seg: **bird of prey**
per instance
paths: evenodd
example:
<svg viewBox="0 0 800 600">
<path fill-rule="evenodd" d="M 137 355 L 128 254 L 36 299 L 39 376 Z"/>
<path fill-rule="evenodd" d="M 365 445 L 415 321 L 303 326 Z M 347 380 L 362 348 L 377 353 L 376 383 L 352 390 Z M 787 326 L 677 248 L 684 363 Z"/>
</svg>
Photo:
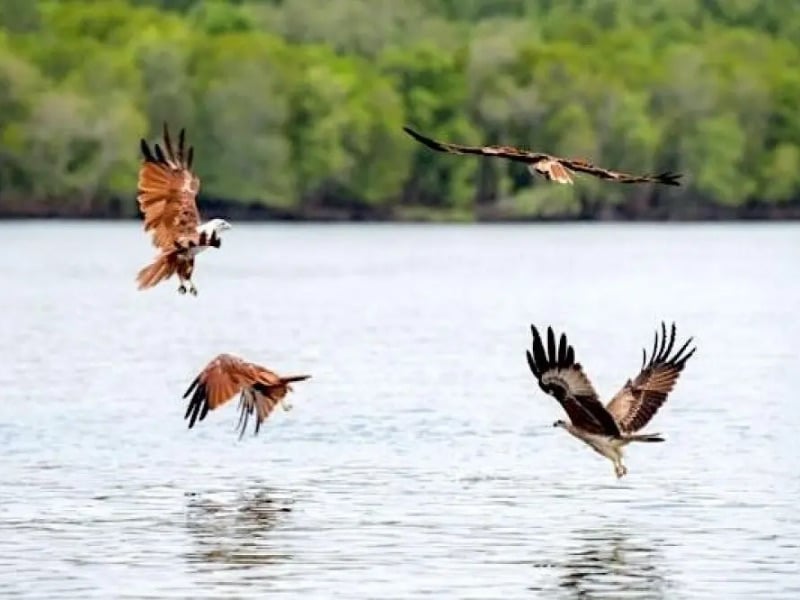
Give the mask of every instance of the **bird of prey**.
<svg viewBox="0 0 800 600">
<path fill-rule="evenodd" d="M 625 184 L 650 182 L 679 187 L 681 174 L 666 172 L 654 175 L 635 175 L 601 168 L 583 159 L 575 159 L 563 158 L 543 153 L 529 151 L 510 146 L 470 146 L 438 141 L 427 137 L 405 125 L 404 131 L 420 143 L 436 151 L 455 154 L 469 154 L 503 158 L 527 164 L 531 174 L 544 176 L 548 180 L 563 184 L 573 184 L 571 172 L 580 172 L 602 179 Z"/>
<path fill-rule="evenodd" d="M 310 375 L 281 376 L 264 367 L 223 352 L 211 360 L 196 377 L 183 395 L 184 399 L 190 397 L 184 418 L 189 420 L 188 427 L 192 428 L 196 421 L 202 421 L 210 410 L 215 410 L 239 394 L 239 407 L 240 413 L 237 429 L 240 433 L 239 439 L 244 435 L 249 417 L 254 413 L 256 418 L 254 434 L 257 434 L 263 422 L 280 402 L 285 411 L 289 411 L 292 407 L 286 399 L 287 393 L 293 391 L 291 383 L 310 379 Z"/>
<path fill-rule="evenodd" d="M 640 370 L 633 380 L 629 379 L 607 405 L 603 405 L 581 365 L 575 361 L 574 350 L 562 332 L 557 346 L 553 329 L 548 326 L 546 347 L 536 327 L 531 325 L 533 338 L 531 351 L 526 351 L 528 365 L 542 390 L 557 399 L 569 417 L 570 424 L 560 419 L 553 423 L 553 427 L 561 427 L 613 462 L 616 476 L 620 478 L 628 472 L 622 461 L 622 449 L 631 442 L 661 442 L 665 440 L 659 433 L 638 433 L 653 417 L 674 387 L 687 361 L 694 354 L 696 347 L 688 351 L 691 337 L 673 354 L 676 331 L 674 322 L 668 340 L 666 326 L 661 322 L 661 337 L 657 330 L 649 361 L 645 349 Z"/>
<path fill-rule="evenodd" d="M 232 227 L 226 220 L 216 218 L 201 224 L 196 199 L 201 180 L 192 172 L 193 147 L 185 148 L 185 130 L 181 128 L 176 152 L 172 144 L 166 122 L 163 128 L 163 150 L 157 142 L 152 149 L 144 139 L 140 140 L 143 162 L 139 170 L 137 202 L 144 217 L 144 231 L 152 233 L 152 242 L 160 252 L 154 262 L 140 270 L 137 276 L 138 289 L 150 288 L 177 273 L 180 283 L 177 292 L 184 294 L 188 291 L 193 295 L 197 295 L 197 289 L 192 280 L 195 257 L 208 247 L 220 248 L 221 244 L 221 232 Z"/>
</svg>

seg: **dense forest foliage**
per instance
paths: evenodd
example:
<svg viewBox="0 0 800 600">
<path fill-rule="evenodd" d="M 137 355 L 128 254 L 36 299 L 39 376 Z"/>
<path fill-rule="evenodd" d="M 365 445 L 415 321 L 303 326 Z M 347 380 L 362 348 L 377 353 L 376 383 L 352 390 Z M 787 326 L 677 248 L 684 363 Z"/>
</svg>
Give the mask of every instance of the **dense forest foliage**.
<svg viewBox="0 0 800 600">
<path fill-rule="evenodd" d="M 292 218 L 525 218 L 529 217 L 644 218 L 797 214 L 800 210 L 800 11 L 793 0 L 0 0 L 0 214 L 134 216 L 140 136 L 156 142 L 165 119 L 176 130 L 185 125 L 201 181 L 200 207 L 244 214 Z M 444 140 L 471 144 L 504 143 L 591 160 L 606 167 L 641 172 L 672 170 L 685 173 L 683 187 L 622 186 L 579 175 L 574 187 L 532 179 L 522 164 L 435 153 L 414 142 L 400 129 L 405 124 Z"/>
</svg>

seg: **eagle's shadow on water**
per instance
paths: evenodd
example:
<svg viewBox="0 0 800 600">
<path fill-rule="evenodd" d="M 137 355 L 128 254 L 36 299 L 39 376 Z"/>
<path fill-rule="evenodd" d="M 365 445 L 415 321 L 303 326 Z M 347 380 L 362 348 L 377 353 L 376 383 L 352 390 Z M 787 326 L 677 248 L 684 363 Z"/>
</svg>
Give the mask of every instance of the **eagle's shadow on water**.
<svg viewBox="0 0 800 600">
<path fill-rule="evenodd" d="M 575 542 L 569 548 L 565 557 L 551 565 L 557 572 L 557 586 L 561 593 L 558 597 L 585 600 L 604 598 L 611 599 L 620 597 L 642 599 L 659 599 L 668 597 L 672 587 L 663 568 L 664 561 L 659 550 L 657 541 L 639 541 L 623 529 L 613 527 L 580 529 L 574 532 Z"/>
<path fill-rule="evenodd" d="M 259 487 L 246 490 L 229 491 L 187 492 L 186 527 L 192 538 L 195 546 L 186 553 L 187 562 L 199 569 L 230 568 L 243 569 L 269 566 L 291 561 L 293 556 L 281 548 L 275 540 L 275 529 L 287 523 L 291 516 L 294 497 L 290 491 Z"/>
</svg>

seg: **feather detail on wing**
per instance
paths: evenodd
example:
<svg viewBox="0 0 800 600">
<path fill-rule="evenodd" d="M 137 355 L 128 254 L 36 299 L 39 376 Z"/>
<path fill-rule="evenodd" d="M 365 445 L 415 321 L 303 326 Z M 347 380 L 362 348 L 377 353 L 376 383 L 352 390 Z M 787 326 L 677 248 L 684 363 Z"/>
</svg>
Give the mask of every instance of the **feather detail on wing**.
<svg viewBox="0 0 800 600">
<path fill-rule="evenodd" d="M 209 411 L 221 407 L 239 393 L 240 397 L 239 407 L 240 416 L 237 428 L 240 432 L 240 438 L 244 434 L 250 414 L 256 413 L 255 434 L 259 431 L 261 425 L 282 399 L 292 390 L 291 383 L 308 379 L 311 375 L 280 376 L 267 368 L 228 354 L 220 354 L 211 361 L 195 379 L 186 391 L 183 397 L 190 398 L 184 418 L 189 420 L 188 428 L 192 428 L 196 421 L 202 421 Z"/>
<path fill-rule="evenodd" d="M 425 136 L 409 127 L 406 126 L 402 128 L 406 133 L 422 144 L 436 151 L 457 154 L 469 154 L 503 158 L 515 161 L 529 163 L 545 158 L 547 156 L 538 153 L 534 153 L 511 146 L 470 146 L 451 143 L 441 142 Z"/>
<path fill-rule="evenodd" d="M 641 371 L 632 382 L 630 379 L 608 404 L 607 408 L 619 424 L 623 432 L 632 433 L 641 429 L 649 422 L 664 403 L 675 385 L 687 361 L 694 354 L 696 347 L 686 352 L 693 338 L 690 338 L 670 357 L 675 343 L 676 328 L 673 322 L 668 342 L 666 327 L 662 321 L 660 342 L 657 330 L 649 362 L 644 348 Z"/>
<path fill-rule="evenodd" d="M 144 216 L 144 228 L 146 232 L 152 231 L 152 243 L 161 250 L 168 250 L 185 244 L 197 236 L 196 229 L 201 219 L 196 205 L 196 196 L 199 190 L 199 179 L 192 173 L 193 147 L 185 148 L 185 129 L 180 131 L 177 150 L 173 147 L 166 122 L 163 131 L 164 150 L 157 142 L 152 149 L 144 139 L 140 140 L 143 162 L 138 174 L 137 199 L 141 211 Z"/>
<path fill-rule="evenodd" d="M 526 352 L 529 367 L 543 391 L 557 399 L 567 413 L 573 425 L 588 432 L 616 436 L 620 434 L 617 424 L 599 400 L 596 392 L 579 363 L 575 362 L 574 350 L 567 342 L 566 337 L 562 332 L 557 349 L 554 332 L 550 326 L 547 331 L 547 351 L 536 327 L 531 325 L 533 339 L 532 350 Z"/>
<path fill-rule="evenodd" d="M 530 165 L 531 170 L 544 175 L 547 180 L 565 184 L 573 184 L 573 180 L 568 170 L 556 159 L 546 158 Z"/>
<path fill-rule="evenodd" d="M 682 174 L 667 172 L 656 174 L 637 175 L 614 171 L 599 167 L 587 161 L 575 159 L 566 159 L 558 158 L 558 162 L 565 167 L 573 171 L 585 173 L 601 179 L 613 181 L 619 183 L 627 184 L 636 183 L 656 183 L 673 186 L 680 186 L 679 180 L 682 176 Z"/>
</svg>

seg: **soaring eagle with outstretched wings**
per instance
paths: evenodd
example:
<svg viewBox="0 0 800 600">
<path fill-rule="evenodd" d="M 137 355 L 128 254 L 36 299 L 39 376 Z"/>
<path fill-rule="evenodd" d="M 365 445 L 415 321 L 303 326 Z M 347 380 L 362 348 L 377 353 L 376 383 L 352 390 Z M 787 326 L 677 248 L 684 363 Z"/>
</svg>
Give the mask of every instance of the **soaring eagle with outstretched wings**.
<svg viewBox="0 0 800 600">
<path fill-rule="evenodd" d="M 405 126 L 404 131 L 413 138 L 424 145 L 436 151 L 455 154 L 468 154 L 502 158 L 527 164 L 530 173 L 544 176 L 548 180 L 563 184 L 573 184 L 571 172 L 580 172 L 602 179 L 624 184 L 639 183 L 656 183 L 673 186 L 679 186 L 682 175 L 669 172 L 653 175 L 635 175 L 601 168 L 585 160 L 562 158 L 547 154 L 529 151 L 510 146 L 470 146 L 438 141 L 425 136 L 409 127 Z"/>
<path fill-rule="evenodd" d="M 192 382 L 184 394 L 184 399 L 190 397 L 184 418 L 189 420 L 188 428 L 192 428 L 197 421 L 202 421 L 210 410 L 214 410 L 225 404 L 238 394 L 240 398 L 239 405 L 240 415 L 237 427 L 240 439 L 244 434 L 250 415 L 255 414 L 255 427 L 254 434 L 257 434 L 262 424 L 280 402 L 286 412 L 292 408 L 285 398 L 293 390 L 291 383 L 310 379 L 310 375 L 281 376 L 262 366 L 223 352 L 211 360 Z"/>
<path fill-rule="evenodd" d="M 640 371 L 633 380 L 629 380 L 607 405 L 603 405 L 581 365 L 576 361 L 573 347 L 568 344 L 566 336 L 562 333 L 557 345 L 553 329 L 548 327 L 546 349 L 541 336 L 535 326 L 531 325 L 533 338 L 532 349 L 526 352 L 528 365 L 542 390 L 557 399 L 569 417 L 570 424 L 558 419 L 553 427 L 561 427 L 613 462 L 617 478 L 627 474 L 627 469 L 622 462 L 622 448 L 631 442 L 661 442 L 665 439 L 658 433 L 643 434 L 637 432 L 647 425 L 666 400 L 676 383 L 688 360 L 695 352 L 696 348 L 688 350 L 691 337 L 674 353 L 676 330 L 674 322 L 668 339 L 665 325 L 662 321 L 660 338 L 657 330 L 649 361 L 645 349 Z"/>
<path fill-rule="evenodd" d="M 139 170 L 137 199 L 140 210 L 144 217 L 144 230 L 151 233 L 153 243 L 160 252 L 155 261 L 141 270 L 137 277 L 139 290 L 149 288 L 177 273 L 180 282 L 178 290 L 183 295 L 187 290 L 194 295 L 198 293 L 192 279 L 195 257 L 208 247 L 220 248 L 221 242 L 221 232 L 231 227 L 224 219 L 213 219 L 201 225 L 196 199 L 200 186 L 200 180 L 192 171 L 193 147 L 185 148 L 185 129 L 180 130 L 177 149 L 173 147 L 168 128 L 164 122 L 163 131 L 163 149 L 157 142 L 152 149 L 144 139 L 139 140 L 144 161 Z"/>
</svg>

